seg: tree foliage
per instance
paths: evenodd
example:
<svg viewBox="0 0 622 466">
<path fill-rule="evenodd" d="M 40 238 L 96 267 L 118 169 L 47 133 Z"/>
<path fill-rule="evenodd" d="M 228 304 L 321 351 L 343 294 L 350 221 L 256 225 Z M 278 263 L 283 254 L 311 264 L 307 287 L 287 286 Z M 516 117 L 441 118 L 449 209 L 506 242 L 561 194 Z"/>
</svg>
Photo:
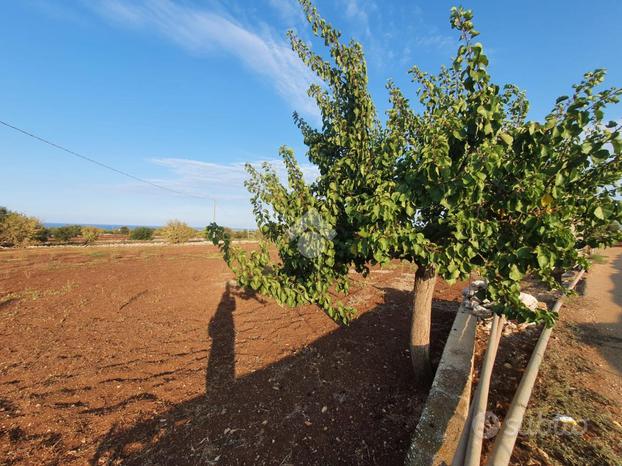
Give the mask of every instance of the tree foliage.
<svg viewBox="0 0 622 466">
<path fill-rule="evenodd" d="M 129 239 L 134 240 L 152 240 L 154 233 L 154 229 L 147 227 L 136 227 L 129 232 Z"/>
<path fill-rule="evenodd" d="M 622 208 L 616 197 L 622 172 L 622 139 L 619 123 L 604 121 L 606 105 L 619 102 L 620 88 L 599 89 L 605 78 L 605 70 L 590 71 L 568 96 L 560 97 L 542 122 L 527 120 L 528 102 L 524 93 L 515 86 L 494 84 L 488 70 L 488 59 L 474 29 L 472 12 L 453 7 L 449 24 L 460 33 L 460 45 L 450 66 L 433 75 L 414 67 L 409 71 L 417 89 L 418 103 L 413 106 L 398 87 L 388 82 L 391 107 L 384 123 L 378 116 L 368 88 L 366 61 L 359 42 L 342 43 L 340 33 L 322 19 L 308 0 L 300 0 L 314 34 L 323 40 L 331 56 L 328 60 L 313 52 L 310 46 L 290 31 L 292 48 L 324 84 L 311 86 L 309 93 L 316 100 L 322 115 L 321 130 L 313 127 L 295 113 L 294 118 L 304 137 L 309 160 L 317 166 L 321 175 L 311 184 L 306 183 L 291 149 L 280 149 L 288 174 L 288 184 L 283 184 L 269 165 L 257 170 L 247 165 L 251 177 L 247 184 L 258 226 L 266 240 L 257 251 L 247 252 L 234 247 L 223 229 L 213 224 L 207 230 L 208 237 L 220 244 L 226 260 L 241 284 L 289 305 L 317 303 L 334 319 L 347 322 L 353 312 L 333 299 L 331 292 L 347 292 L 349 267 L 366 274 L 370 265 L 394 259 L 409 260 L 424 268 L 433 267 L 447 282 L 467 278 L 474 270 L 489 279 L 488 297 L 496 303 L 495 311 L 521 320 L 553 322 L 556 316 L 545 310 L 530 311 L 518 300 L 521 279 L 527 274 L 534 274 L 554 287 L 559 286 L 553 278 L 554 270 L 588 265 L 580 252 L 584 246 L 607 246 L 620 239 L 620 231 L 609 226 L 622 220 Z M 310 256 L 301 250 L 297 226 L 303 223 L 303 235 L 316 238 L 317 253 Z M 274 263 L 268 254 L 268 243 L 276 245 L 280 260 Z M 304 221 L 310 213 L 322 221 Z"/>
<path fill-rule="evenodd" d="M 62 242 L 67 242 L 73 238 L 80 236 L 82 229 L 82 225 L 66 225 L 50 229 L 52 236 L 56 239 Z"/>
<path fill-rule="evenodd" d="M 85 244 L 88 245 L 93 244 L 97 239 L 101 233 L 101 231 L 99 228 L 92 226 L 86 226 L 81 228 L 81 236 Z"/>
<path fill-rule="evenodd" d="M 168 222 L 165 226 L 158 231 L 169 243 L 181 243 L 186 242 L 197 236 L 198 232 L 193 228 L 189 226 L 185 223 L 177 220 L 173 220 Z"/>
<path fill-rule="evenodd" d="M 28 216 L 17 212 L 13 212 L 3 207 L 0 210 L 0 245 L 16 247 L 22 247 L 39 241 L 41 237 L 41 233 L 44 229 L 37 218 Z"/>
</svg>

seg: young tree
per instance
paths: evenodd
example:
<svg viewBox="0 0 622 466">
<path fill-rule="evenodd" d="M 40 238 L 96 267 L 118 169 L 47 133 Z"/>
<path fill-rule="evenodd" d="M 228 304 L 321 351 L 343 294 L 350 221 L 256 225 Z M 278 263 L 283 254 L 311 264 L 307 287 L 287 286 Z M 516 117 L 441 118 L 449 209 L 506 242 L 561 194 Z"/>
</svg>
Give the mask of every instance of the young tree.
<svg viewBox="0 0 622 466">
<path fill-rule="evenodd" d="M 177 220 L 172 220 L 167 223 L 159 232 L 168 242 L 173 243 L 184 243 L 197 236 L 198 232 L 193 228 L 189 226 L 185 223 Z"/>
<path fill-rule="evenodd" d="M 332 300 L 328 290 L 347 292 L 349 267 L 366 274 L 369 265 L 397 258 L 417 264 L 410 346 L 413 366 L 421 383 L 432 378 L 428 352 L 432 295 L 437 276 L 450 281 L 467 278 L 475 269 L 490 280 L 486 295 L 496 303 L 494 311 L 522 320 L 553 322 L 556 316 L 545 310 L 530 311 L 519 300 L 520 280 L 529 272 L 556 286 L 553 270 L 587 264 L 578 252 L 584 245 L 609 244 L 620 237 L 619 232 L 603 228 L 622 218 L 622 209 L 615 197 L 622 171 L 620 125 L 603 123 L 605 105 L 619 101 L 620 89 L 594 90 L 604 80 L 604 70 L 588 73 L 570 97 L 561 97 L 543 123 L 527 121 L 528 100 L 514 85 L 496 86 L 487 71 L 488 60 L 476 38 L 471 11 L 452 8 L 450 25 L 460 32 L 461 44 L 451 66 L 433 75 L 412 67 L 411 74 L 418 87 L 419 111 L 414 110 L 398 88 L 388 83 L 391 105 L 385 125 L 378 118 L 367 85 L 366 64 L 361 46 L 357 43 L 342 44 L 339 33 L 322 19 L 308 0 L 300 0 L 314 33 L 322 38 L 330 51 L 330 62 L 312 51 L 308 45 L 290 31 L 291 46 L 325 84 L 312 86 L 309 91 L 322 112 L 322 129 L 315 129 L 296 114 L 294 118 L 303 134 L 310 161 L 317 165 L 321 175 L 311 185 L 305 183 L 291 149 L 280 149 L 288 172 L 288 186 L 284 186 L 269 165 L 258 171 L 249 165 L 248 187 L 258 225 L 266 240 L 276 246 L 281 262 L 270 261 L 267 243 L 250 253 L 232 247 L 230 239 L 216 224 L 208 227 L 207 236 L 221 245 L 225 259 L 242 284 L 289 305 L 317 303 L 333 318 L 347 323 L 353 311 Z"/>
<path fill-rule="evenodd" d="M 81 236 L 84 241 L 84 245 L 89 245 L 94 243 L 100 235 L 101 231 L 100 229 L 93 226 L 86 226 L 81 228 Z"/>
</svg>

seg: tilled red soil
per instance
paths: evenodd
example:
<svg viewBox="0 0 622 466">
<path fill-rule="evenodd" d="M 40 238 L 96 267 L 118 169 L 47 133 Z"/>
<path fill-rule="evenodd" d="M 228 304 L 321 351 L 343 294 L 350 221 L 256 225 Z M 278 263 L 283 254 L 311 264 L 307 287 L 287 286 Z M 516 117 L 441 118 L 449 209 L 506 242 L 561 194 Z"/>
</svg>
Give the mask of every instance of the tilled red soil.
<svg viewBox="0 0 622 466">
<path fill-rule="evenodd" d="M 398 264 L 371 273 L 365 281 L 359 276 L 349 299 L 359 310 L 359 317 L 348 327 L 339 327 L 313 305 L 291 310 L 225 285 L 232 277 L 215 248 L 208 246 L 180 247 L 100 248 L 0 251 L 0 464 L 349 464 L 401 464 L 427 393 L 416 390 L 407 350 L 410 297 L 413 276 L 411 268 Z M 439 283 L 434 304 L 432 357 L 438 359 L 458 305 L 461 287 Z"/>
</svg>

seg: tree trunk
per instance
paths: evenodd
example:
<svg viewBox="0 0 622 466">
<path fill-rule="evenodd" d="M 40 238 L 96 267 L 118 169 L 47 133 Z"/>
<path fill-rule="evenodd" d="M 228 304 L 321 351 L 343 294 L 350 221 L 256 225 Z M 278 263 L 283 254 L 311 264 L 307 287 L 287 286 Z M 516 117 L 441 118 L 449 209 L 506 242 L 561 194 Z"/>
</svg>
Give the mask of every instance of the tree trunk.
<svg viewBox="0 0 622 466">
<path fill-rule="evenodd" d="M 433 294 L 437 276 L 435 268 L 431 266 L 427 267 L 418 267 L 415 275 L 414 296 L 410 337 L 410 349 L 411 359 L 416 378 L 418 384 L 423 386 L 431 384 L 432 380 L 432 371 L 429 354 L 431 319 L 431 309 Z"/>
</svg>

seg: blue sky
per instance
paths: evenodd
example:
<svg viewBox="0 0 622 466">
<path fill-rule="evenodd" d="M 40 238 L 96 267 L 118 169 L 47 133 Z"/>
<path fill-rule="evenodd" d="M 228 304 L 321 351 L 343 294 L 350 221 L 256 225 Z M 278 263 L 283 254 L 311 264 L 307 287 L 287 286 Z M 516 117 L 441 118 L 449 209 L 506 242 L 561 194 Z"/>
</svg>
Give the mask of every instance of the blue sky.
<svg viewBox="0 0 622 466">
<path fill-rule="evenodd" d="M 218 223 L 238 228 L 254 225 L 245 190 L 243 163 L 276 160 L 279 145 L 293 146 L 306 173 L 312 178 L 315 169 L 308 164 L 300 135 L 290 116 L 295 109 L 311 122 L 317 121 L 317 110 L 304 92 L 312 77 L 290 50 L 284 33 L 292 27 L 306 39 L 312 40 L 295 0 L 214 1 L 122 0 L 24 0 L 3 3 L 0 25 L 0 118 L 100 161 L 172 189 L 199 197 L 183 197 L 141 184 L 75 158 L 0 126 L 0 204 L 50 222 L 137 224 L 157 225 L 175 217 L 200 227 L 212 221 L 212 199 L 216 199 Z M 466 1 L 461 4 L 474 10 L 476 24 L 490 59 L 493 77 L 497 83 L 513 82 L 526 91 L 531 103 L 530 119 L 542 119 L 558 96 L 566 94 L 585 71 L 600 67 L 609 69 L 608 84 L 622 86 L 622 36 L 619 32 L 622 4 L 619 0 L 572 1 L 526 0 L 520 2 Z M 360 40 L 367 54 L 371 89 L 380 113 L 387 109 L 386 79 L 392 79 L 412 96 L 407 71 L 414 63 L 429 72 L 450 61 L 458 41 L 448 22 L 449 8 L 458 2 L 403 0 L 317 0 L 319 11 L 343 32 L 345 37 Z M 615 120 L 622 116 L 622 107 L 616 106 L 608 117 Z"/>
</svg>

